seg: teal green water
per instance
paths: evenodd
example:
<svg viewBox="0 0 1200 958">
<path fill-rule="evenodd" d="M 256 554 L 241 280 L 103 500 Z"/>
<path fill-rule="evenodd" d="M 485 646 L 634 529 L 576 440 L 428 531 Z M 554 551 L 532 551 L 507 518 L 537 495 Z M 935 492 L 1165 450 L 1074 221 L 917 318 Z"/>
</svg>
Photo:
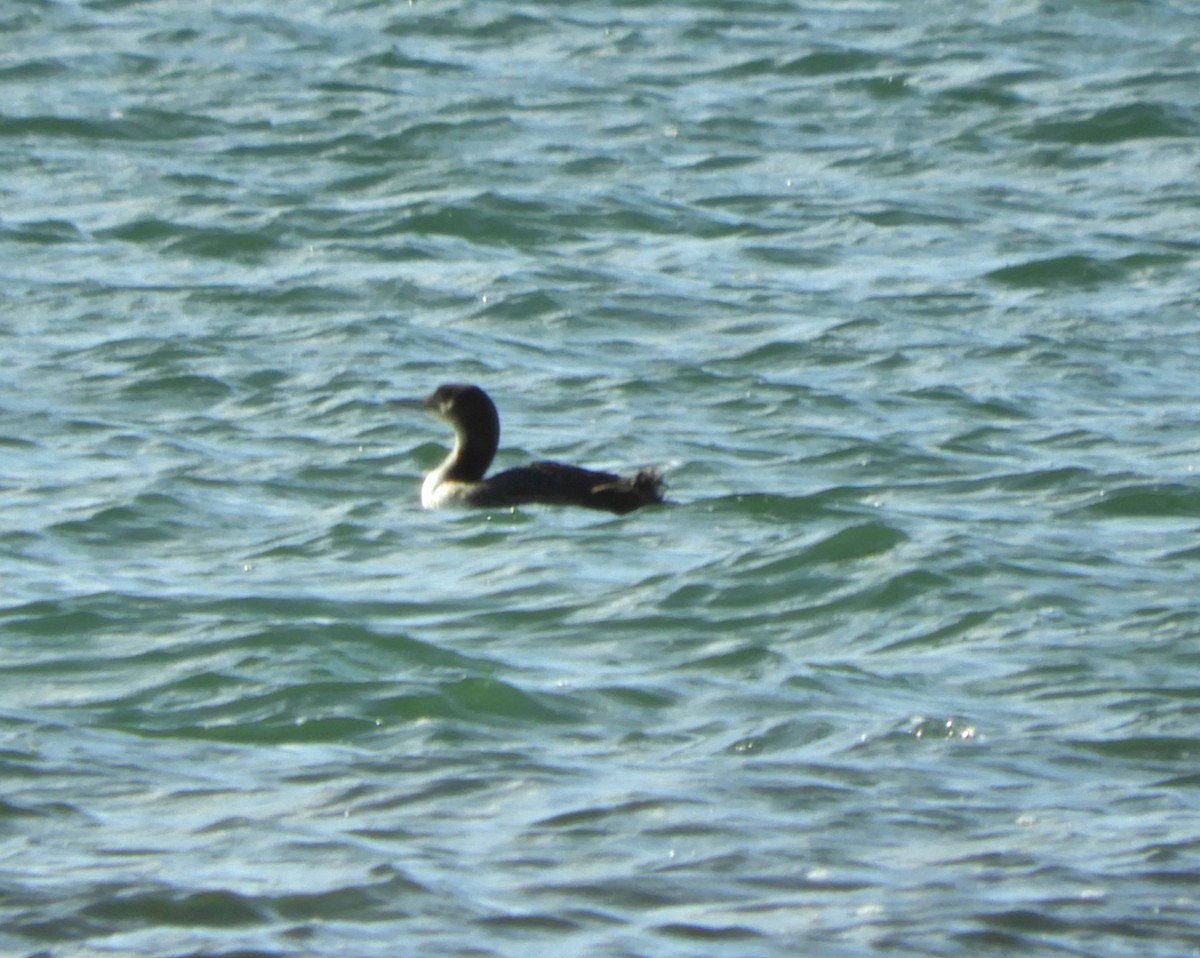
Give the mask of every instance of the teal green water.
<svg viewBox="0 0 1200 958">
<path fill-rule="evenodd" d="M 539 3 L 316 0 L 304 4 L 6 0 L 0 32 L 0 952 L 20 956 L 817 956 L 1021 954 L 1175 957 L 1200 951 L 1200 314 L 1200 8 L 1181 2 Z M 500 466 L 546 456 L 603 468 L 664 467 L 675 504 L 621 518 L 546 508 L 499 514 L 421 512 L 417 484 L 447 447 L 444 427 L 386 404 L 448 381 L 478 381 L 498 400 L 505 427 Z"/>
</svg>

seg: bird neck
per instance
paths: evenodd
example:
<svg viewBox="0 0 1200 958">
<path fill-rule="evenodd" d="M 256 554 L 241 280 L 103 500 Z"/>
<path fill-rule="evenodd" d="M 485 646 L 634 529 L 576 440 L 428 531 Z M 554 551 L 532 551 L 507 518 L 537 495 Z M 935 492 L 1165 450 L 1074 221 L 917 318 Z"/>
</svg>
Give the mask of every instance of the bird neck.
<svg viewBox="0 0 1200 958">
<path fill-rule="evenodd" d="M 482 423 L 473 424 L 469 431 L 459 422 L 455 427 L 456 438 L 455 445 L 444 465 L 442 475 L 445 480 L 465 482 L 477 482 L 482 480 L 494 457 L 498 447 L 499 437 L 498 424 Z"/>
</svg>

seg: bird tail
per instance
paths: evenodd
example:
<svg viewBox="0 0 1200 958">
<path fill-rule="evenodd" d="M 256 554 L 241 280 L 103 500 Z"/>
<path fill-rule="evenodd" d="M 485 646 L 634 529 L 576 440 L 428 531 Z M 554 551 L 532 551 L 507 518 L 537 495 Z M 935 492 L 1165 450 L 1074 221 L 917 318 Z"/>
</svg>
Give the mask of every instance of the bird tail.
<svg viewBox="0 0 1200 958">
<path fill-rule="evenodd" d="M 653 468 L 641 469 L 633 478 L 619 477 L 593 486 L 591 490 L 592 507 L 609 511 L 618 514 L 625 514 L 646 505 L 662 503 L 666 483 L 658 470 Z"/>
</svg>

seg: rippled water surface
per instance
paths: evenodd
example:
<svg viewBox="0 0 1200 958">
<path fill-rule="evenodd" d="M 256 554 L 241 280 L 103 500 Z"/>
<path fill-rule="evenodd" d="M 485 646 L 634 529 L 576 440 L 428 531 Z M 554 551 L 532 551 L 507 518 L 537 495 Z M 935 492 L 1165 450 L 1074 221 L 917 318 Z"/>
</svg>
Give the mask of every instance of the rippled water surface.
<svg viewBox="0 0 1200 958">
<path fill-rule="evenodd" d="M 0 952 L 20 956 L 816 956 L 1011 954 L 1177 956 L 1200 951 L 1200 316 L 1200 9 L 1188 2 L 507 2 L 6 0 L 0 22 Z M 387 404 L 445 381 L 477 381 L 495 395 L 506 425 L 500 466 L 546 456 L 606 468 L 664 467 L 675 504 L 619 518 L 580 512 L 422 513 L 416 485 L 447 447 L 444 426 Z"/>
</svg>

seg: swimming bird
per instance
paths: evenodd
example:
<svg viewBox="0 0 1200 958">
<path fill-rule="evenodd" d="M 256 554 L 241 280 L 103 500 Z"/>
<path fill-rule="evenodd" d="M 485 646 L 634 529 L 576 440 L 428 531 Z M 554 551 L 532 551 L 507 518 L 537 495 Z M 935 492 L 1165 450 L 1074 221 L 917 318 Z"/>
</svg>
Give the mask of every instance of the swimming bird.
<svg viewBox="0 0 1200 958">
<path fill-rule="evenodd" d="M 455 433 L 455 445 L 445 460 L 424 479 L 421 492 L 422 507 L 430 509 L 454 506 L 497 508 L 529 504 L 572 505 L 624 514 L 644 506 L 663 502 L 664 482 L 656 469 L 646 467 L 630 477 L 549 461 L 540 461 L 485 477 L 499 445 L 500 425 L 497 410 L 487 393 L 476 385 L 451 383 L 441 385 L 423 401 L 396 401 L 403 405 L 419 404 L 452 425 Z"/>
</svg>

